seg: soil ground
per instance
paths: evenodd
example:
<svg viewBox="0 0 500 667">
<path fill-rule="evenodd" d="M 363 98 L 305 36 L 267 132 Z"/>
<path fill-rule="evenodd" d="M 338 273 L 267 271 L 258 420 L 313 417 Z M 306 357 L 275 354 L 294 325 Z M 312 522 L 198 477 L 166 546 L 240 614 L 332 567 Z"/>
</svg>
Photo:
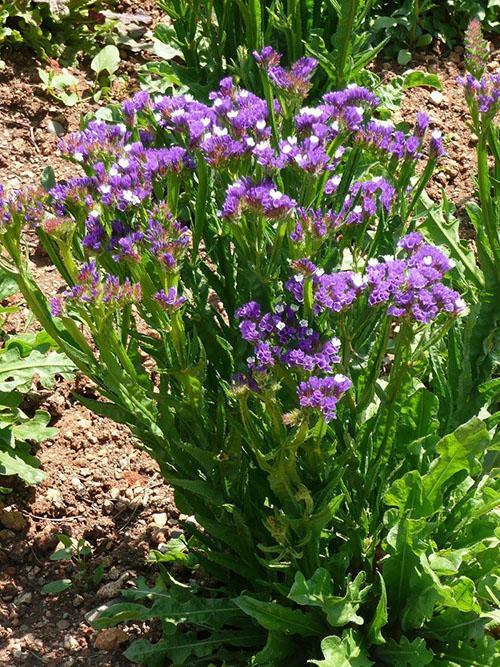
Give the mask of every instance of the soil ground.
<svg viewBox="0 0 500 667">
<path fill-rule="evenodd" d="M 0 526 L 0 664 L 115 667 L 131 664 L 120 654 L 130 639 L 154 634 L 156 629 L 142 623 L 127 628 L 128 636 L 117 634 L 111 638 L 111 650 L 105 650 L 104 638 L 91 628 L 85 616 L 103 602 L 117 597 L 117 590 L 131 585 L 138 574 L 152 579 L 155 573 L 144 561 L 149 550 L 168 540 L 173 531 L 178 531 L 178 514 L 170 491 L 151 459 L 136 448 L 126 428 L 94 415 L 79 403 L 72 392 L 93 395 L 93 388 L 81 377 L 72 382 L 58 381 L 53 391 L 33 391 L 33 403 L 48 410 L 59 432 L 56 437 L 41 444 L 36 453 L 48 477 L 41 485 L 28 488 L 14 483 L 15 491 L 5 499 L 5 510 L 19 513 L 15 530 Z M 40 88 L 34 60 L 22 54 L 11 54 L 0 74 L 0 182 L 8 189 L 38 182 L 44 169 L 50 165 L 59 177 L 68 177 L 74 168 L 56 155 L 58 138 L 53 127 L 65 133 L 78 128 L 80 114 L 90 109 L 89 103 L 67 109 L 53 102 Z M 429 88 L 412 89 L 406 93 L 399 115 L 412 122 L 418 110 L 427 110 L 435 128 L 441 129 L 447 140 L 448 157 L 444 159 L 428 190 L 433 197 L 440 196 L 442 188 L 462 213 L 464 203 L 474 197 L 475 154 L 462 93 L 454 79 L 463 69 L 461 48 L 444 55 L 419 55 L 411 65 L 438 73 L 443 85 L 442 96 L 432 96 Z M 106 568 L 99 592 L 72 589 L 56 597 L 42 596 L 39 589 L 47 582 L 70 574 L 63 565 L 48 560 L 58 541 L 58 532 L 86 539 L 92 546 L 91 570 L 100 562 Z M 57 289 L 56 272 L 44 256 L 34 253 L 32 260 L 36 278 L 48 293 Z M 15 333 L 31 322 L 21 304 L 21 310 L 6 323 L 6 333 Z M 113 92 L 118 99 L 129 94 L 135 87 L 135 63 L 126 66 L 130 82 Z M 393 64 L 383 64 L 378 69 L 387 80 L 399 69 Z"/>
</svg>

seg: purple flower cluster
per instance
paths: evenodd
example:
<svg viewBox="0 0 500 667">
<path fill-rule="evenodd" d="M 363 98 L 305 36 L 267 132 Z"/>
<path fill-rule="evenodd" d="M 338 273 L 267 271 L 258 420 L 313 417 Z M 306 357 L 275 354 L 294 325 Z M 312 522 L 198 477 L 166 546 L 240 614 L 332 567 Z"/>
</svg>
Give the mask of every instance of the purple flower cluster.
<svg viewBox="0 0 500 667">
<path fill-rule="evenodd" d="M 292 263 L 297 273 L 287 281 L 285 286 L 297 303 L 303 303 L 305 276 L 312 276 L 313 300 L 313 312 L 316 316 L 326 310 L 337 313 L 349 308 L 361 294 L 367 292 L 369 306 L 374 307 L 388 303 L 388 314 L 398 319 L 407 317 L 426 324 L 436 318 L 439 313 L 444 312 L 453 315 L 458 315 L 465 309 L 466 305 L 457 292 L 443 284 L 444 275 L 454 266 L 453 262 L 437 247 L 424 243 L 423 237 L 415 232 L 404 237 L 399 244 L 406 256 L 403 260 L 388 256 L 381 261 L 374 259 L 370 260 L 364 274 L 347 271 L 340 271 L 328 274 L 317 268 L 308 260 L 300 260 Z"/>
<path fill-rule="evenodd" d="M 141 288 L 139 284 L 133 283 L 127 278 L 121 284 L 117 277 L 107 273 L 100 276 L 95 260 L 84 264 L 77 277 L 76 284 L 51 300 L 51 311 L 54 316 L 60 316 L 64 311 L 66 304 L 72 302 L 80 305 L 100 307 L 105 307 L 106 312 L 112 313 L 114 309 L 120 309 L 126 304 L 139 302 L 141 298 Z"/>
<path fill-rule="evenodd" d="M 499 107 L 500 97 L 500 74 L 494 74 L 484 75 L 478 80 L 471 74 L 469 73 L 464 76 L 457 78 L 457 82 L 464 87 L 466 97 L 470 100 L 476 100 L 478 105 L 479 111 L 484 114 L 490 113 L 494 116 Z"/>
<path fill-rule="evenodd" d="M 308 274 L 312 276 L 313 296 L 313 313 L 317 315 L 326 310 L 338 313 L 350 307 L 366 287 L 363 275 L 349 271 L 341 271 L 329 274 L 324 273 L 322 269 L 318 269 L 313 265 L 305 267 Z M 288 280 L 285 286 L 299 304 L 304 302 L 304 268 L 295 262 L 294 267 L 300 271 Z"/>
<path fill-rule="evenodd" d="M 148 214 L 147 228 L 144 237 L 149 244 L 149 249 L 152 254 L 159 259 L 162 265 L 166 271 L 171 272 L 178 268 L 178 261 L 184 254 L 191 244 L 191 233 L 188 227 L 176 220 L 165 203 L 159 202 Z"/>
<path fill-rule="evenodd" d="M 286 69 L 280 66 L 281 54 L 277 53 L 272 47 L 267 46 L 260 52 L 254 52 L 253 54 L 256 61 L 262 68 L 266 70 L 270 80 L 276 87 L 294 96 L 305 98 L 307 95 L 311 86 L 311 77 L 318 64 L 317 60 L 311 57 L 302 57 L 292 65 L 290 69 Z"/>
<path fill-rule="evenodd" d="M 275 307 L 274 313 L 266 313 L 262 315 L 258 303 L 250 302 L 238 310 L 235 315 L 237 319 L 241 319 L 239 327 L 242 337 L 254 346 L 254 356 L 248 360 L 248 365 L 251 370 L 262 372 L 277 364 L 281 364 L 288 368 L 299 368 L 308 372 L 320 371 L 329 372 L 333 364 L 339 361 L 338 353 L 341 342 L 335 339 L 322 343 L 318 332 L 312 329 L 306 321 L 297 319 L 297 307 L 280 304 Z"/>
<path fill-rule="evenodd" d="M 38 189 L 30 187 L 23 190 L 15 190 L 5 195 L 3 186 L 0 185 L 0 228 L 11 223 L 14 217 L 21 218 L 24 224 L 34 227 L 39 225 L 45 217 L 45 211 L 42 199 L 41 193 Z"/>
<path fill-rule="evenodd" d="M 80 163 L 92 162 L 97 159 L 108 160 L 114 156 L 120 155 L 131 136 L 130 131 L 122 124 L 110 124 L 100 121 L 91 121 L 84 130 L 72 132 L 64 139 L 59 142 L 59 149 L 62 154 Z"/>
<path fill-rule="evenodd" d="M 416 134 L 407 137 L 404 132 L 395 129 L 392 123 L 388 121 L 372 120 L 358 130 L 355 136 L 355 141 L 382 154 L 386 154 L 397 159 L 416 159 L 422 156 L 421 150 L 422 138 Z"/>
<path fill-rule="evenodd" d="M 125 123 L 118 126 L 94 120 L 85 130 L 71 134 L 60 143 L 61 151 L 85 167 L 86 176 L 78 176 L 52 189 L 55 212 L 61 216 L 75 213 L 86 207 L 85 217 L 100 205 L 123 212 L 153 197 L 165 175 L 193 168 L 196 159 L 203 159 L 212 167 L 219 168 L 229 162 L 232 171 L 240 163 L 252 160 L 266 170 L 276 171 L 287 167 L 316 176 L 336 169 L 346 149 L 341 145 L 331 154 L 331 142 L 342 132 L 355 133 L 355 138 L 398 157 L 419 157 L 426 123 L 417 121 L 414 134 L 408 137 L 376 121 L 369 121 L 369 117 L 378 104 L 377 98 L 366 88 L 350 84 L 345 90 L 327 93 L 317 107 L 302 107 L 295 116 L 295 132 L 271 142 L 270 116 L 267 102 L 249 91 L 239 88 L 229 76 L 221 81 L 218 90 L 209 94 L 210 104 L 203 104 L 186 95 L 152 97 L 143 90 L 121 105 Z M 310 76 L 316 63 L 312 58 L 301 59 L 288 72 L 279 66 L 280 56 L 269 46 L 255 57 L 278 85 L 302 94 L 308 90 Z M 282 197 L 280 203 L 272 200 L 270 208 L 278 215 L 287 200 Z M 89 247 L 95 246 L 95 222 L 89 222 Z M 431 149 L 436 156 L 442 152 L 438 139 L 432 139 Z M 278 100 L 273 100 L 274 112 L 278 118 L 281 110 Z M 167 139 L 169 147 L 155 147 L 156 142 L 163 146 Z M 235 203 L 234 196 L 227 204 Z"/>
<path fill-rule="evenodd" d="M 370 180 L 353 182 L 343 202 L 339 212 L 329 210 L 296 208 L 296 214 L 297 220 L 294 228 L 290 235 L 290 239 L 295 243 L 299 243 L 307 239 L 317 239 L 324 238 L 331 229 L 336 229 L 343 225 L 360 224 L 366 222 L 380 210 L 389 213 L 396 196 L 395 188 L 383 177 L 378 177 Z M 326 181 L 324 192 L 328 195 L 334 194 L 340 182 L 340 176 L 333 176 Z"/>
<path fill-rule="evenodd" d="M 426 324 L 436 318 L 439 313 L 443 312 L 453 315 L 458 315 L 465 310 L 466 305 L 457 292 L 443 284 L 442 280 L 445 273 L 453 267 L 453 262 L 437 247 L 425 244 L 421 235 L 415 232 L 408 235 L 401 240 L 400 245 L 406 255 L 405 259 L 386 258 L 383 262 L 370 260 L 365 277 L 369 294 L 368 302 L 371 307 L 388 302 L 388 314 L 398 319 L 407 317 Z"/>
<path fill-rule="evenodd" d="M 297 221 L 293 230 L 290 234 L 290 239 L 295 243 L 302 242 L 305 238 L 310 239 L 319 239 L 324 238 L 328 231 L 334 224 L 337 215 L 332 211 L 323 211 L 320 209 L 307 209 L 300 207 L 296 209 Z"/>
<path fill-rule="evenodd" d="M 266 179 L 255 184 L 250 178 L 244 177 L 234 183 L 229 187 L 220 213 L 223 217 L 233 219 L 238 218 L 247 210 L 270 219 L 278 219 L 290 214 L 296 205 L 296 201 L 279 191 L 271 179 Z"/>
<path fill-rule="evenodd" d="M 339 213 L 335 214 L 335 226 L 354 224 L 360 224 L 376 214 L 380 208 L 389 214 L 396 195 L 395 189 L 384 177 L 377 177 L 364 181 L 355 181 L 351 186 L 343 202 Z M 325 194 L 331 194 L 335 192 L 340 182 L 340 177 L 335 177 L 328 180 L 325 185 Z"/>
<path fill-rule="evenodd" d="M 133 126 L 136 119 L 137 114 L 151 107 L 151 99 L 149 93 L 146 91 L 138 91 L 131 99 L 123 101 L 122 110 L 125 122 L 127 126 Z"/>
<path fill-rule="evenodd" d="M 199 149 L 210 166 L 219 166 L 229 160 L 250 155 L 254 149 L 267 141 L 270 135 L 270 129 L 267 123 L 269 112 L 266 102 L 249 91 L 237 88 L 230 77 L 221 80 L 218 91 L 210 93 L 211 107 L 194 101 L 188 96 L 164 97 L 152 104 L 153 116 L 160 127 L 171 131 L 182 139 L 186 139 L 191 149 Z"/>
<path fill-rule="evenodd" d="M 278 304 L 272 313 L 261 313 L 260 305 L 255 302 L 249 302 L 236 311 L 236 318 L 240 320 L 239 328 L 243 339 L 251 343 L 254 348 L 253 356 L 247 359 L 249 373 L 245 383 L 252 389 L 259 389 L 259 374 L 264 374 L 274 367 L 279 366 L 302 373 L 313 374 L 306 381 L 299 384 L 297 391 L 301 407 L 310 408 L 321 411 L 326 421 L 335 417 L 335 404 L 350 386 L 350 381 L 342 376 L 342 384 L 337 374 L 327 382 L 327 377 L 334 372 L 333 365 L 339 362 L 340 341 L 336 338 L 322 342 L 319 333 L 309 326 L 307 321 L 298 319 L 296 305 Z M 241 375 L 238 382 L 245 381 Z"/>
<path fill-rule="evenodd" d="M 340 374 L 336 374 L 333 376 L 319 377 L 313 376 L 298 385 L 298 394 L 300 406 L 304 409 L 313 409 L 321 411 L 324 419 L 327 423 L 336 417 L 336 407 L 338 402 L 342 397 L 350 388 L 352 384 L 351 380 L 344 375 Z"/>
<path fill-rule="evenodd" d="M 109 238 L 105 226 L 101 221 L 99 213 L 95 210 L 90 212 L 85 224 L 87 232 L 83 239 L 83 246 L 93 252 L 110 251 L 114 260 L 118 262 L 122 260 L 135 262 L 140 261 L 144 252 L 151 253 L 159 260 L 164 270 L 170 273 L 178 269 L 178 262 L 190 245 L 191 241 L 191 233 L 187 226 L 175 219 L 165 202 L 160 201 L 150 210 L 146 211 L 147 220 L 143 228 L 133 227 L 116 218 L 111 224 L 111 234 Z"/>
<path fill-rule="evenodd" d="M 76 214 L 76 212 L 81 210 L 86 211 L 94 205 L 94 200 L 90 192 L 95 183 L 95 178 L 85 176 L 83 177 L 74 177 L 66 182 L 59 183 L 52 188 L 49 193 L 52 198 L 52 204 L 56 215 L 60 216 L 64 216 L 70 213 Z"/>
<path fill-rule="evenodd" d="M 73 177 L 66 183 L 56 185 L 50 192 L 54 202 L 55 211 L 59 215 L 64 215 L 74 207 L 81 207 L 82 201 L 87 208 L 94 206 L 96 202 L 108 208 L 114 207 L 121 212 L 138 205 L 153 195 L 155 182 L 171 173 L 178 174 L 184 169 L 191 169 L 195 164 L 184 148 L 177 146 L 166 148 L 145 148 L 141 142 L 124 145 L 123 152 L 115 155 L 116 160 L 108 161 L 108 165 L 101 161 L 92 164 L 93 176 Z"/>
</svg>

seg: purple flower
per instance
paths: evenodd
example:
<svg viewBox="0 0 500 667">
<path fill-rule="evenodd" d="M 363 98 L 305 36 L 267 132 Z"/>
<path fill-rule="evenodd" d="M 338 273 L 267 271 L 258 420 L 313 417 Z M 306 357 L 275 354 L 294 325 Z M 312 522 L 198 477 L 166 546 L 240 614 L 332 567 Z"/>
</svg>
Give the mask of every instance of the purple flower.
<svg viewBox="0 0 500 667">
<path fill-rule="evenodd" d="M 85 224 L 86 234 L 83 238 L 82 245 L 89 250 L 96 252 L 100 251 L 103 247 L 106 237 L 106 233 L 104 228 L 99 221 L 99 216 L 97 212 L 91 212 L 88 217 Z"/>
<path fill-rule="evenodd" d="M 457 77 L 457 82 L 464 87 L 466 99 L 476 102 L 481 113 L 495 115 L 497 111 L 500 100 L 500 74 L 483 75 L 478 81 L 469 73 L 462 77 Z"/>
<path fill-rule="evenodd" d="M 341 374 L 337 374 L 332 377 L 320 377 L 312 376 L 306 381 L 300 383 L 297 390 L 300 406 L 305 409 L 320 410 L 326 422 L 330 421 L 336 417 L 336 407 L 338 402 L 341 398 L 350 388 L 352 384 L 349 378 Z"/>
<path fill-rule="evenodd" d="M 152 209 L 147 211 L 148 217 L 146 230 L 143 235 L 146 246 L 155 257 L 163 264 L 163 268 L 169 272 L 174 271 L 177 267 L 178 262 L 185 253 L 191 244 L 191 233 L 187 226 L 184 225 L 174 218 L 165 202 L 160 202 Z"/>
<path fill-rule="evenodd" d="M 366 276 L 368 287 L 368 305 L 373 306 L 388 303 L 388 314 L 396 318 L 409 318 L 426 324 L 434 319 L 442 312 L 457 316 L 464 311 L 466 305 L 457 292 L 442 283 L 443 276 L 453 267 L 453 262 L 437 247 L 425 244 L 421 235 L 414 232 L 404 237 L 399 244 L 408 256 L 404 259 L 387 258 L 382 262 L 371 260 L 368 266 Z"/>
<path fill-rule="evenodd" d="M 162 308 L 170 312 L 177 310 L 186 302 L 186 298 L 183 296 L 177 296 L 177 287 L 170 287 L 167 293 L 163 290 L 158 291 L 154 296 L 154 299 L 160 304 Z"/>
<path fill-rule="evenodd" d="M 141 296 L 141 289 L 140 284 L 131 282 L 127 277 L 122 284 L 117 277 L 108 273 L 100 275 L 95 260 L 83 264 L 74 286 L 66 289 L 62 294 L 52 300 L 51 305 L 52 313 L 57 316 L 63 312 L 67 304 L 71 303 L 82 306 L 102 307 L 104 314 L 112 314 L 114 310 L 120 309 L 127 304 L 140 302 Z"/>
<path fill-rule="evenodd" d="M 365 88 L 354 84 L 350 84 L 344 90 L 327 93 L 322 97 L 325 104 L 330 106 L 337 110 L 340 110 L 346 107 L 364 104 L 368 107 L 375 108 L 379 105 L 379 100 L 372 92 Z"/>
<path fill-rule="evenodd" d="M 475 78 L 480 78 L 485 71 L 489 55 L 489 50 L 487 41 L 483 38 L 480 20 L 474 17 L 470 22 L 466 31 L 465 38 L 465 58 L 466 69 L 473 74 Z"/>
<path fill-rule="evenodd" d="M 312 75 L 318 64 L 317 60 L 311 57 L 303 57 L 291 65 L 291 69 L 286 69 L 279 65 L 281 57 L 272 47 L 266 46 L 259 52 L 253 51 L 254 57 L 258 64 L 267 71 L 270 81 L 278 88 L 292 95 L 297 96 L 302 98 L 306 97 L 311 85 L 310 80 Z"/>
<path fill-rule="evenodd" d="M 124 125 L 114 125 L 99 121 L 91 121 L 86 129 L 71 133 L 59 142 L 59 149 L 63 155 L 70 157 L 77 162 L 83 163 L 91 159 L 96 160 L 100 155 L 105 159 L 111 155 L 120 153 L 130 137 L 130 133 Z"/>
<path fill-rule="evenodd" d="M 43 193 L 36 188 L 32 187 L 11 191 L 8 196 L 5 196 L 3 186 L 0 186 L 0 228 L 13 222 L 16 221 L 22 226 L 36 227 L 42 223 L 45 218 L 44 197 Z"/>
<path fill-rule="evenodd" d="M 365 289 L 365 281 L 362 275 L 349 271 L 340 271 L 326 275 L 321 269 L 316 269 L 313 275 L 313 311 L 316 316 L 327 309 L 333 312 L 340 312 L 351 306 L 352 304 Z M 289 279 L 285 286 L 299 304 L 303 302 L 303 275 L 299 274 Z"/>
<path fill-rule="evenodd" d="M 417 232 L 411 232 L 405 236 L 399 241 L 398 245 L 406 251 L 410 253 L 421 246 L 425 242 L 421 234 Z"/>
<path fill-rule="evenodd" d="M 265 46 L 260 52 L 256 51 L 253 51 L 253 56 L 257 63 L 261 66 L 267 69 L 268 67 L 278 65 L 281 59 L 282 55 L 278 53 L 270 46 Z"/>
<path fill-rule="evenodd" d="M 422 112 L 418 112 L 416 118 L 414 130 L 414 135 L 422 140 L 427 130 L 430 121 L 429 117 L 426 113 Z"/>
<path fill-rule="evenodd" d="M 376 151 L 382 155 L 384 154 L 399 159 L 415 159 L 420 157 L 421 153 L 417 150 L 418 146 L 414 136 L 407 137 L 403 132 L 395 130 L 391 122 L 376 120 L 372 120 L 358 130 L 355 136 L 355 140 L 366 147 Z"/>
<path fill-rule="evenodd" d="M 123 102 L 122 106 L 122 110 L 126 124 L 130 126 L 134 124 L 135 117 L 137 113 L 142 111 L 150 105 L 151 100 L 148 91 L 139 91 L 130 99 Z"/>
<path fill-rule="evenodd" d="M 221 215 L 226 218 L 239 218 L 247 209 L 271 219 L 281 218 L 289 214 L 296 207 L 296 202 L 285 194 L 279 191 L 271 179 L 267 179 L 255 184 L 250 178 L 244 177 L 229 187 L 226 193 L 226 197 L 221 210 Z"/>
<path fill-rule="evenodd" d="M 339 212 L 330 216 L 331 224 L 337 227 L 344 225 L 361 224 L 381 210 L 389 214 L 396 196 L 396 190 L 383 176 L 364 181 L 356 181 L 350 186 L 349 191 L 344 199 Z M 325 186 L 325 194 L 335 193 L 341 178 L 337 176 L 328 180 Z"/>
<path fill-rule="evenodd" d="M 431 138 L 429 144 L 429 156 L 435 159 L 441 157 L 446 154 L 444 147 L 443 142 L 440 131 L 434 130 L 431 135 Z"/>
</svg>

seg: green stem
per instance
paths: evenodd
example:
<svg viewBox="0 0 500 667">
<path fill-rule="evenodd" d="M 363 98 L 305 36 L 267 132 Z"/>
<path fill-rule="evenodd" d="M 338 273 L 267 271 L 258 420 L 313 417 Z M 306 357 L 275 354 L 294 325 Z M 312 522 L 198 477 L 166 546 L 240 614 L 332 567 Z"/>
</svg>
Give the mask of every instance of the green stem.
<svg viewBox="0 0 500 667">
<path fill-rule="evenodd" d="M 203 236 L 207 216 L 208 194 L 208 171 L 206 161 L 200 153 L 197 161 L 198 189 L 196 198 L 195 217 L 193 232 L 192 263 L 196 261 L 200 242 Z"/>
<path fill-rule="evenodd" d="M 398 418 L 398 412 L 395 408 L 397 399 L 401 392 L 401 388 L 409 368 L 406 356 L 408 351 L 412 335 L 412 325 L 406 322 L 401 325 L 401 330 L 397 338 L 393 366 L 390 373 L 389 382 L 385 391 L 386 398 L 379 410 L 379 415 L 375 429 L 376 431 L 379 424 L 384 420 L 381 442 L 370 466 L 369 476 L 367 481 L 365 498 L 369 498 L 375 481 L 381 467 L 386 465 L 391 453 L 387 451 L 391 433 Z"/>
<path fill-rule="evenodd" d="M 494 260 L 497 277 L 500 277 L 500 267 L 498 230 L 493 203 L 491 196 L 491 189 L 488 160 L 487 129 L 483 129 L 478 135 L 477 152 L 479 197 L 480 196 L 483 218 L 485 222 L 486 232 Z"/>
<path fill-rule="evenodd" d="M 424 189 L 431 177 L 436 164 L 436 158 L 430 158 L 428 161 L 424 170 L 412 193 L 412 198 L 404 216 L 404 228 L 405 228 L 410 217 Z M 409 231 L 412 231 L 412 225 L 410 225 Z"/>
</svg>

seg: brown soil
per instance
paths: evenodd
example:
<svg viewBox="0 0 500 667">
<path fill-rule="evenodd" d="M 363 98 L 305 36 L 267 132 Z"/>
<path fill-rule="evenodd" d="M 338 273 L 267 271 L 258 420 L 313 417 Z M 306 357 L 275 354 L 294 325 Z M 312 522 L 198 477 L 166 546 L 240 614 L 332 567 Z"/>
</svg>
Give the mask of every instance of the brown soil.
<svg viewBox="0 0 500 667">
<path fill-rule="evenodd" d="M 146 624 L 131 625 L 127 630 L 129 636 L 119 648 L 106 652 L 84 615 L 101 604 L 94 591 L 70 590 L 56 597 L 42 596 L 40 590 L 44 583 L 72 574 L 61 564 L 49 560 L 61 533 L 85 538 L 93 548 L 91 570 L 101 562 L 105 567 L 104 584 L 119 581 L 117 588 L 130 586 L 137 575 L 155 576 L 143 559 L 148 551 L 167 539 L 176 527 L 178 515 L 171 493 L 151 459 L 136 448 L 127 429 L 92 414 L 77 401 L 73 391 L 93 395 L 93 388 L 80 377 L 73 382 L 59 381 L 54 390 L 33 393 L 34 403 L 48 410 L 60 434 L 41 444 L 36 453 L 47 475 L 46 481 L 36 487 L 26 489 L 14 481 L 15 491 L 5 499 L 6 510 L 21 512 L 17 530 L 0 529 L 0 664 L 117 666 L 131 664 L 121 655 L 127 641 L 139 636 L 154 636 L 155 630 Z M 56 155 L 57 136 L 48 130 L 48 122 L 56 120 L 67 132 L 78 128 L 80 114 L 91 108 L 85 104 L 67 109 L 53 102 L 40 88 L 35 63 L 21 54 L 15 54 L 0 73 L 0 181 L 9 189 L 38 181 L 45 167 L 52 166 L 58 177 L 68 177 L 74 168 Z M 447 139 L 448 157 L 444 160 L 429 189 L 432 196 L 439 196 L 442 187 L 458 208 L 474 196 L 474 144 L 467 126 L 467 114 L 461 91 L 455 83 L 455 77 L 462 68 L 460 50 L 455 50 L 449 59 L 425 55 L 425 63 L 414 63 L 439 74 L 443 85 L 443 99 L 436 104 L 432 102 L 429 89 L 413 89 L 406 94 L 400 115 L 412 120 L 418 110 L 427 110 Z M 55 271 L 44 257 L 33 254 L 33 269 L 42 289 L 54 293 L 59 286 Z M 9 320 L 5 328 L 7 332 L 20 331 L 28 321 L 28 313 L 21 311 Z M 125 66 L 130 82 L 114 94 L 119 99 L 135 87 L 133 63 Z M 385 67 L 385 76 L 390 77 L 389 67 Z M 390 71 L 399 71 L 392 63 Z M 84 75 L 79 73 L 84 88 Z"/>
</svg>

